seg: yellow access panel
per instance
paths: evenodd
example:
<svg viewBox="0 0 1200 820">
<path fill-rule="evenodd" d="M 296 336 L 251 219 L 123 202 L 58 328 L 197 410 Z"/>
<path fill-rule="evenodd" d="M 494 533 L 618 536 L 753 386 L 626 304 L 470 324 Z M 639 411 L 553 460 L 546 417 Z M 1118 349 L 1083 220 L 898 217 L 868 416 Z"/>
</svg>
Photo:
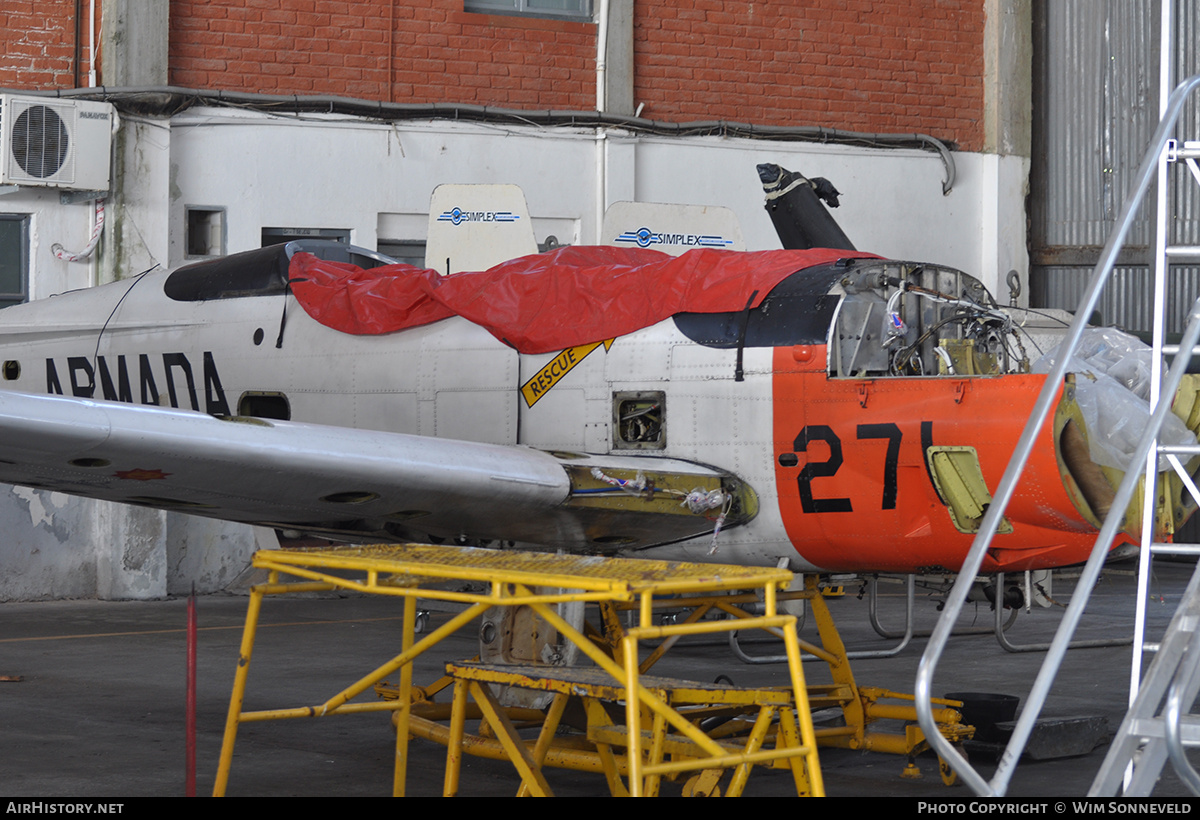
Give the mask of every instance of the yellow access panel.
<svg viewBox="0 0 1200 820">
<path fill-rule="evenodd" d="M 961 533 L 977 533 L 983 518 L 993 498 L 985 483 L 976 449 L 969 446 L 934 446 L 927 449 L 927 457 L 936 488 L 945 501 L 953 523 Z M 998 533 L 1011 533 L 1014 529 L 1006 517 L 999 527 Z"/>
</svg>

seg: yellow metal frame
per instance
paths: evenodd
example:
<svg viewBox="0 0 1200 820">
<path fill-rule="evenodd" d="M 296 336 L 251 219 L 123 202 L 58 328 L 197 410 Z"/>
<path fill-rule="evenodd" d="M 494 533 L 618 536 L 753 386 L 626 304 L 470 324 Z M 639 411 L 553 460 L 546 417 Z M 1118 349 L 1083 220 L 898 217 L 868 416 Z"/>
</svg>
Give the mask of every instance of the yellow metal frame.
<svg viewBox="0 0 1200 820">
<path fill-rule="evenodd" d="M 835 706 L 842 709 L 846 726 L 816 731 L 819 745 L 874 751 L 907 756 L 911 768 L 915 756 L 929 747 L 923 731 L 918 725 L 914 696 L 874 687 L 859 687 L 849 664 L 848 656 L 824 596 L 820 593 L 817 575 L 807 575 L 804 592 L 787 595 L 805 598 L 812 610 L 822 645 L 818 647 L 802 642 L 803 648 L 828 664 L 834 682 L 822 696 L 819 686 L 810 687 L 811 700 L 817 708 Z M 931 703 L 940 706 L 932 711 L 941 734 L 955 745 L 973 737 L 975 728 L 961 724 L 960 701 L 932 698 Z M 903 734 L 869 730 L 870 725 L 879 720 L 897 720 L 905 722 Z M 953 775 L 942 760 L 943 779 L 950 785 Z"/>
<path fill-rule="evenodd" d="M 412 661 L 492 606 L 529 606 L 576 645 L 623 690 L 626 704 L 625 759 L 629 795 L 656 794 L 661 776 L 695 770 L 703 776 L 717 769 L 736 768 L 730 793 L 739 792 L 752 765 L 773 763 L 791 767 L 799 793 L 824 795 L 794 616 L 777 613 L 777 593 L 791 582 L 792 573 L 779 569 L 408 545 L 256 552 L 252 565 L 269 571 L 268 582 L 252 588 L 213 796 L 225 794 L 238 726 L 244 722 L 382 711 L 394 712 L 397 731 L 393 794 L 404 796 L 410 733 L 425 719 L 413 715 Z M 244 712 L 242 707 L 263 596 L 337 589 L 403 597 L 405 613 L 401 653 L 319 705 L 295 708 Z M 641 682 L 642 671 L 658 654 L 639 666 L 639 642 L 655 638 L 668 646 L 681 636 L 734 630 L 764 628 L 783 635 L 789 662 L 788 701 L 760 714 L 749 740 L 740 750 L 714 740 L 670 703 L 670 696 Z M 549 787 L 540 771 L 553 731 L 544 729 L 532 752 L 518 736 L 505 710 L 497 708 L 489 690 L 478 681 L 455 681 L 445 792 L 456 792 L 468 691 L 522 777 L 522 793 L 549 794 Z M 765 615 L 735 620 L 653 625 L 655 597 L 709 595 L 752 589 L 763 601 Z M 634 605 L 638 626 L 625 630 L 618 644 L 620 664 L 558 615 L 554 605 L 571 600 Z M 465 603 L 467 608 L 417 642 L 415 628 L 417 598 Z M 401 674 L 397 699 L 355 704 L 350 701 L 398 670 Z M 440 588 L 448 581 L 485 582 L 488 592 L 466 592 Z M 774 749 L 761 748 L 774 719 L 780 720 Z M 621 787 L 615 765 L 604 768 L 615 793 Z M 556 724 L 566 698 L 556 698 L 548 722 Z M 646 737 L 642 728 L 646 718 L 652 723 Z M 281 583 L 284 575 L 304 580 Z M 667 740 L 667 725 L 678 733 Z"/>
<path fill-rule="evenodd" d="M 914 696 L 875 687 L 859 686 L 854 677 L 847 654 L 817 575 L 805 575 L 803 589 L 777 593 L 777 601 L 804 600 L 811 609 L 819 638 L 819 645 L 798 638 L 800 650 L 827 664 L 833 679 L 833 684 L 810 684 L 808 688 L 809 702 L 813 709 L 839 708 L 842 712 L 845 725 L 815 730 L 819 745 L 908 756 L 911 767 L 913 758 L 930 747 L 918 724 Z M 752 592 L 717 596 L 679 597 L 654 602 L 656 606 L 674 609 L 691 609 L 687 622 L 698 621 L 713 609 L 737 619 L 735 625 L 752 618 L 745 607 L 759 603 L 757 595 Z M 961 723 L 961 701 L 933 698 L 934 717 L 942 736 L 958 745 L 974 736 L 974 728 Z M 665 641 L 641 663 L 641 671 L 646 672 L 670 646 L 671 641 Z M 882 731 L 872 728 L 874 723 L 885 720 L 905 722 L 902 733 Z M 776 630 L 770 630 L 779 638 L 786 638 Z M 628 608 L 623 604 L 617 604 L 617 609 Z M 944 780 L 951 776 L 944 772 Z"/>
</svg>

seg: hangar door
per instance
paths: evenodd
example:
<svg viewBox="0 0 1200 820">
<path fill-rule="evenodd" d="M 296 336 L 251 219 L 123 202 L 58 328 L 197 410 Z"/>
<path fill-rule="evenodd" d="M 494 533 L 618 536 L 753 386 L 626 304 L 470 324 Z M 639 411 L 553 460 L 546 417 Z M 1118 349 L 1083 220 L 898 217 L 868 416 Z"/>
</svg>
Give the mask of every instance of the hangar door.
<svg viewBox="0 0 1200 820">
<path fill-rule="evenodd" d="M 1058 0 L 1033 4 L 1033 148 L 1030 203 L 1031 305 L 1075 310 L 1112 227 L 1158 120 L 1159 13 L 1159 0 Z M 1100 310 L 1102 323 L 1119 325 L 1133 332 L 1149 332 L 1152 323 L 1151 266 L 1155 214 L 1144 208 L 1119 259 L 1113 280 L 1106 288 Z M 1170 190 L 1174 203 L 1168 244 L 1200 245 L 1200 186 L 1187 178 L 1182 163 L 1175 163 Z M 1174 83 L 1200 72 L 1200 0 L 1176 0 L 1176 21 L 1172 44 Z M 1167 332 L 1181 332 L 1187 310 L 1200 292 L 1200 259 L 1184 259 L 1172 266 L 1167 299 L 1173 311 Z M 1187 139 L 1200 139 L 1200 107 L 1194 94 L 1179 133 Z"/>
</svg>

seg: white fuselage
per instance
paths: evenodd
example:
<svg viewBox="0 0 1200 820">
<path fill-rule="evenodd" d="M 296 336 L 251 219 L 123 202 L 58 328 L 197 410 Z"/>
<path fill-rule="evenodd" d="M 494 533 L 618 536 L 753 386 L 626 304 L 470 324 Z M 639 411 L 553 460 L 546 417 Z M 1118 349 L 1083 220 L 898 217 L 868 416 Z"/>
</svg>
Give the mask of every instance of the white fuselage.
<svg viewBox="0 0 1200 820">
<path fill-rule="evenodd" d="M 327 328 L 309 317 L 293 296 L 280 294 L 181 302 L 163 294 L 164 272 L 3 310 L 0 314 L 0 358 L 7 362 L 2 387 L 14 390 L 179 407 L 217 414 L 254 414 L 255 402 L 284 405 L 294 421 L 535 448 L 601 454 L 622 450 L 614 437 L 614 394 L 663 392 L 665 400 L 664 446 L 628 452 L 715 464 L 737 475 L 757 492 L 760 507 L 755 520 L 719 535 L 717 561 L 774 564 L 784 557 L 807 569 L 784 532 L 777 504 L 773 463 L 771 349 L 749 348 L 744 351 L 744 380 L 734 383 L 736 351 L 696 345 L 667 320 L 586 352 L 521 355 L 478 326 L 458 317 L 382 336 L 353 336 Z M 712 539 L 707 537 L 656 549 L 655 556 L 697 560 L 709 558 Z M 285 302 L 287 315 L 279 341 Z"/>
</svg>

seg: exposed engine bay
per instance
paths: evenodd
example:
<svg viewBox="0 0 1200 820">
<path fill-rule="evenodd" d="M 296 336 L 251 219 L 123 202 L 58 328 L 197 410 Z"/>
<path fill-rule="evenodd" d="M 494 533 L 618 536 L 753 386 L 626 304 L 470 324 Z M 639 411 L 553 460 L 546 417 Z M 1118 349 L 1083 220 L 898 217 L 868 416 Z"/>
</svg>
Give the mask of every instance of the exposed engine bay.
<svg viewBox="0 0 1200 820">
<path fill-rule="evenodd" d="M 931 376 L 936 375 L 973 376 L 1029 371 L 1029 360 L 1011 316 L 1001 309 L 980 280 L 955 269 L 926 264 L 891 261 L 856 260 L 847 265 L 846 273 L 834 286 L 830 294 L 842 296 L 831 328 L 829 368 L 831 377 Z"/>
</svg>

